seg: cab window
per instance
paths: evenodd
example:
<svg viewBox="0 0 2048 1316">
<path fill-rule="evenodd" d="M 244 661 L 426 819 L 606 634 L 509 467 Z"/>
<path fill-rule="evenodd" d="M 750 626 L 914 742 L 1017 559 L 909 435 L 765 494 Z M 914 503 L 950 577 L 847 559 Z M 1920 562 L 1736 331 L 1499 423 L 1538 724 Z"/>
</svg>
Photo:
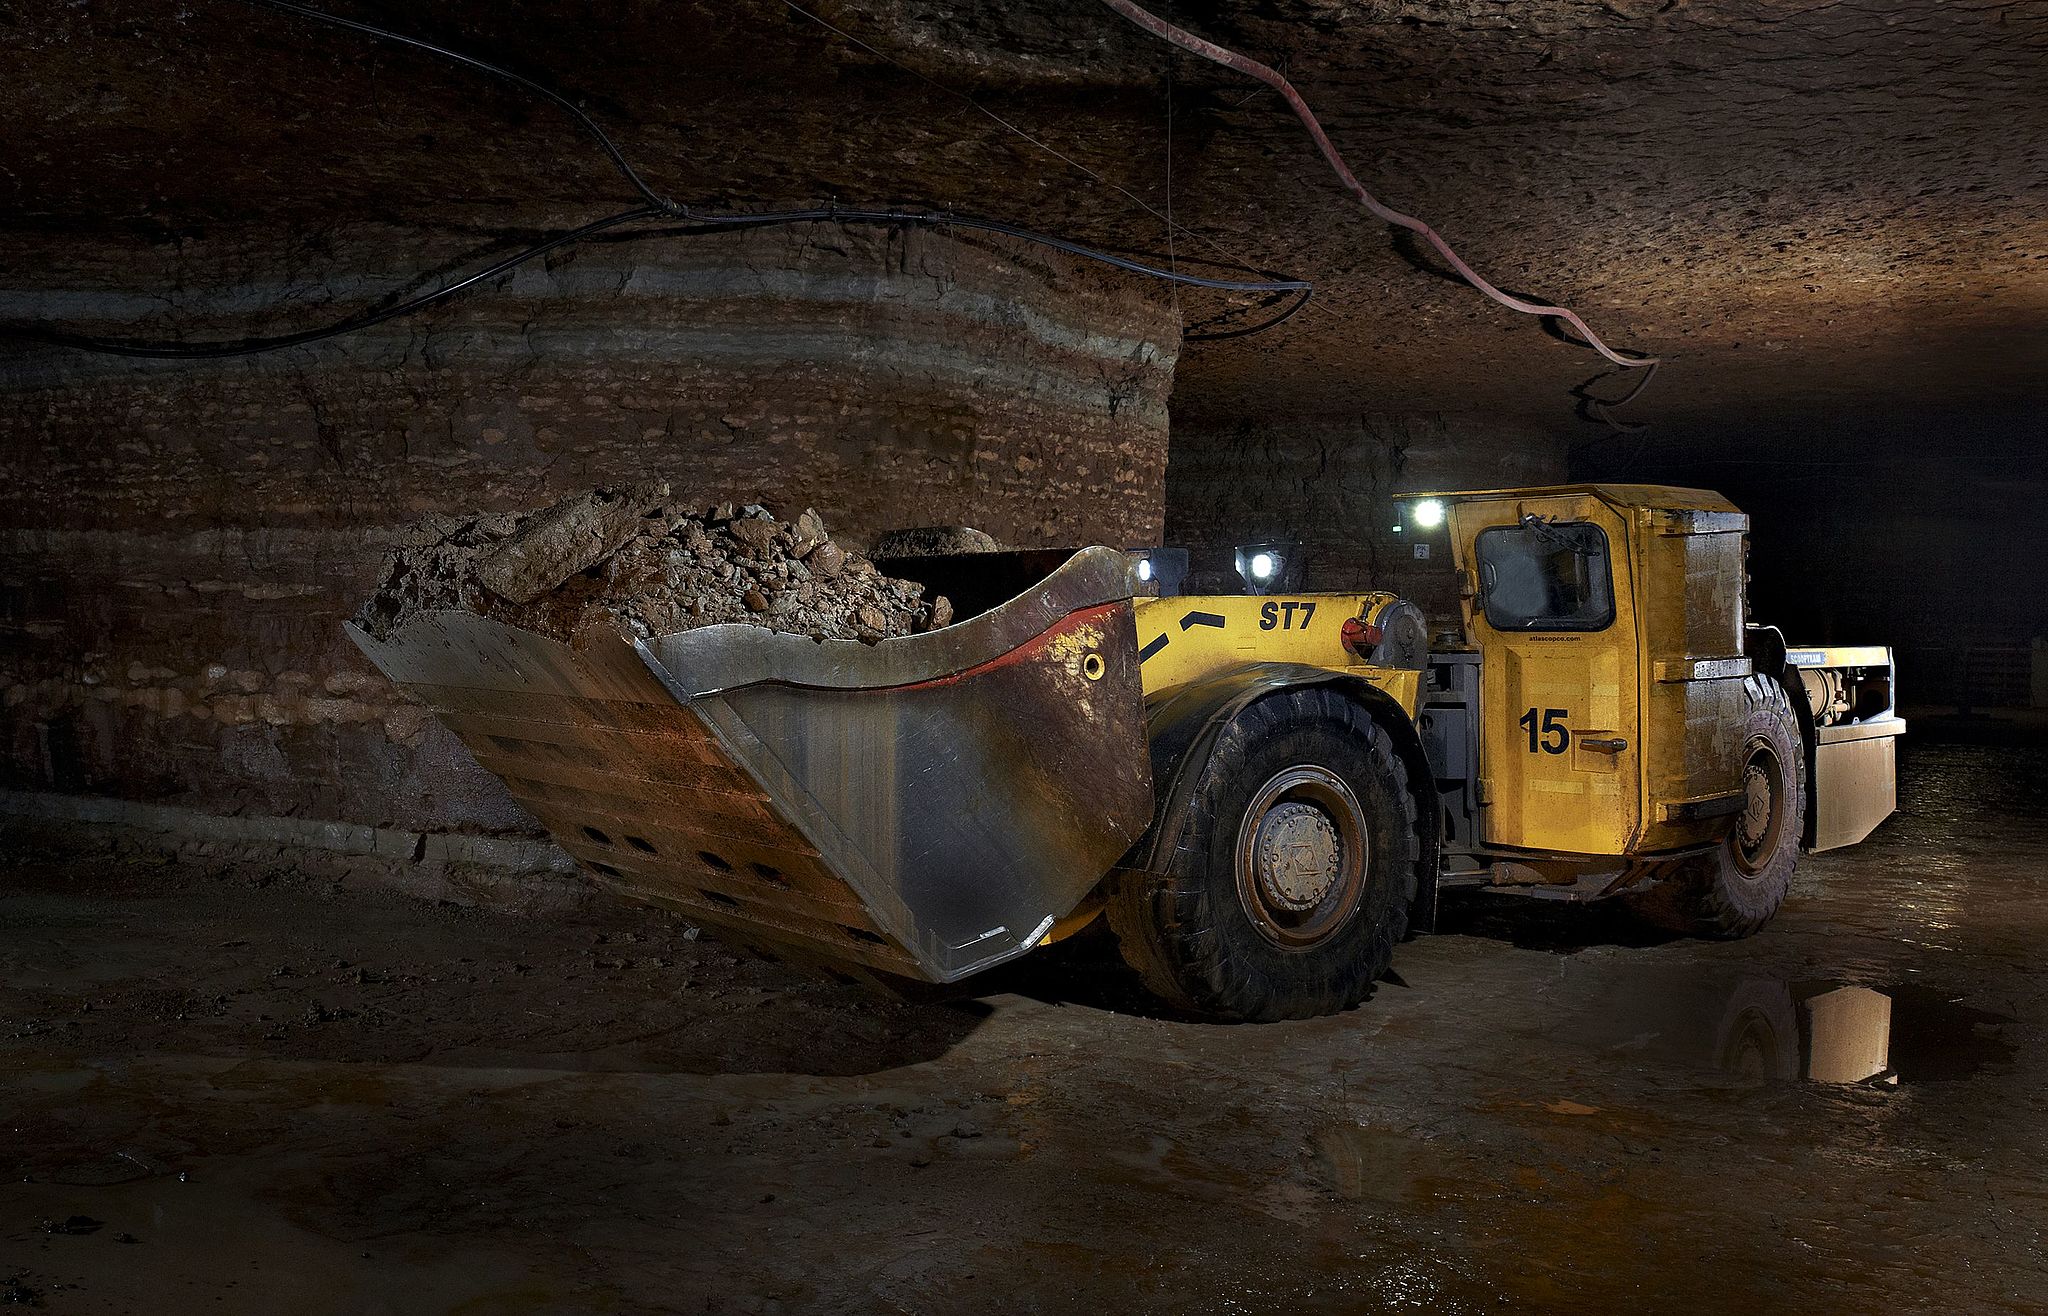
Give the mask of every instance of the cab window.
<svg viewBox="0 0 2048 1316">
<path fill-rule="evenodd" d="M 1615 616 L 1609 548 L 1606 536 L 1598 526 L 1584 522 L 1553 523 L 1530 517 L 1518 526 L 1489 528 L 1478 535 L 1477 548 L 1484 612 L 1488 623 L 1498 631 L 1598 631 L 1611 624 Z"/>
</svg>

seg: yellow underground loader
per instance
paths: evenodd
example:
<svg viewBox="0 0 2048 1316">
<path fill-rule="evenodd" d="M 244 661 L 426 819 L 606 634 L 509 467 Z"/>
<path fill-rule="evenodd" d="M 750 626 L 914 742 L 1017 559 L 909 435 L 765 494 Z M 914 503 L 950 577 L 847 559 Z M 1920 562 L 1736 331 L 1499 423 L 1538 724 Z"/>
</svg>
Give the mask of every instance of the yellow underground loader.
<svg viewBox="0 0 2048 1316">
<path fill-rule="evenodd" d="M 578 649 L 460 611 L 421 613 L 384 641 L 352 633 L 381 671 L 435 711 L 600 886 L 676 910 L 759 952 L 875 983 L 954 983 L 1104 918 L 1147 987 L 1174 1006 L 1224 1019 L 1269 1020 L 1341 1011 L 1361 1000 L 1405 936 L 1432 928 L 1439 889 L 1469 883 L 1571 898 L 1613 898 L 1673 931 L 1730 938 L 1762 928 L 1783 901 L 1799 853 L 1858 842 L 1895 809 L 1893 662 L 1885 648 L 1793 649 L 1745 616 L 1746 517 L 1714 493 L 1653 486 L 1589 486 L 1441 494 L 1461 611 L 1435 636 L 1416 605 L 1384 593 L 1181 593 L 1156 569 L 1167 556 L 1099 548 L 900 559 L 877 564 L 951 597 L 959 620 L 944 629 L 869 645 L 728 625 Z"/>
</svg>

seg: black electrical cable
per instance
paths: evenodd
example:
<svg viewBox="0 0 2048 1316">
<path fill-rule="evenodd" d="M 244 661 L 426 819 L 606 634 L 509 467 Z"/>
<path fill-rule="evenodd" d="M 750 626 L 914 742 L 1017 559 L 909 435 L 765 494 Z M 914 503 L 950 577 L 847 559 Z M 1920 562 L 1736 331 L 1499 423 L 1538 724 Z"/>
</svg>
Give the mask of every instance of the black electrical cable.
<svg viewBox="0 0 2048 1316">
<path fill-rule="evenodd" d="M 1182 336 L 1184 342 L 1206 342 L 1248 337 L 1276 327 L 1291 318 L 1307 304 L 1314 290 L 1304 286 L 1299 293 L 1284 310 L 1259 323 L 1231 330 L 1201 331 L 1199 324 L 1194 331 L 1185 331 Z M 1227 317 L 1217 316 L 1204 323 L 1215 323 Z"/>
<path fill-rule="evenodd" d="M 626 235 L 628 239 L 699 234 L 817 222 L 848 224 L 908 224 L 987 231 L 1046 246 L 1123 270 L 1186 285 L 1219 290 L 1301 294 L 1293 306 L 1270 321 L 1245 329 L 1194 339 L 1239 337 L 1271 327 L 1292 315 L 1307 299 L 1313 287 L 1303 280 L 1224 280 L 1177 272 L 1000 221 L 940 212 L 830 208 L 735 214 L 684 213 L 688 227 L 670 227 Z M 199 343 L 170 340 L 123 340 L 72 333 L 42 325 L 0 325 L 0 335 L 106 354 L 154 359 L 208 359 L 257 354 L 310 343 L 365 328 L 416 312 L 547 252 L 630 222 L 667 217 L 652 207 L 637 207 L 547 239 L 435 291 L 383 309 L 349 317 L 326 327 L 281 335 Z"/>
<path fill-rule="evenodd" d="M 382 309 L 353 316 L 326 327 L 281 335 L 199 343 L 156 340 L 122 340 L 75 334 L 38 325 L 0 325 L 0 336 L 21 338 L 110 355 L 165 359 L 205 359 L 257 354 L 305 344 L 366 328 L 416 311 L 447 298 L 476 283 L 508 271 L 537 256 L 610 228 L 659 215 L 652 207 L 635 207 L 558 235 L 498 261 L 484 269 L 427 294 Z"/>
<path fill-rule="evenodd" d="M 1606 423 L 1617 433 L 1637 433 L 1648 427 L 1646 422 L 1635 422 L 1618 419 L 1613 412 L 1636 401 L 1655 377 L 1660 363 L 1654 361 L 1624 396 L 1613 400 L 1599 398 L 1584 387 L 1573 391 L 1583 398 L 1585 413 Z"/>
<path fill-rule="evenodd" d="M 1195 341 L 1241 337 L 1270 328 L 1295 314 L 1313 291 L 1308 281 L 1291 279 L 1235 280 L 1184 274 L 1002 221 L 943 212 L 831 207 L 741 214 L 699 213 L 655 191 L 645 182 L 606 132 L 577 106 L 545 85 L 498 65 L 434 43 L 283 0 L 241 0 L 246 4 L 292 14 L 425 50 L 497 76 L 537 93 L 567 111 L 592 134 L 618 170 L 648 203 L 556 235 L 433 292 L 322 327 L 286 334 L 197 343 L 168 340 L 117 339 L 74 333 L 44 324 L 0 324 L 0 336 L 118 356 L 159 359 L 210 359 L 257 354 L 313 343 L 414 313 L 548 252 L 630 222 L 659 218 L 679 219 L 690 227 L 627 235 L 636 238 L 674 232 L 698 233 L 804 223 L 920 225 L 992 232 L 1054 249 L 1130 272 L 1179 284 L 1222 291 L 1301 294 L 1286 311 L 1261 324 L 1227 332 L 1189 336 Z"/>
<path fill-rule="evenodd" d="M 681 218 L 692 224 L 729 228 L 763 227 L 810 222 L 849 224 L 904 224 L 985 231 L 1024 240 L 1127 271 L 1183 285 L 1226 291 L 1295 292 L 1311 289 L 1310 282 L 1295 279 L 1231 280 L 1182 273 L 1005 222 L 949 212 L 832 207 L 759 213 L 709 214 L 686 210 Z"/>
<path fill-rule="evenodd" d="M 685 207 L 653 189 L 637 172 L 608 134 L 585 112 L 561 94 L 543 84 L 497 64 L 425 40 L 283 0 L 241 0 L 247 5 L 283 12 L 431 52 L 514 83 L 549 100 L 574 117 L 600 145 L 616 168 L 652 207 L 664 214 L 682 214 Z"/>
<path fill-rule="evenodd" d="M 996 221 L 892 211 L 828 210 L 777 212 L 760 216 L 703 215 L 655 191 L 646 183 L 606 132 L 578 106 L 547 86 L 501 66 L 438 44 L 284 0 L 241 0 L 245 4 L 286 12 L 432 52 L 511 81 L 544 97 L 574 116 L 599 143 L 622 175 L 662 214 L 705 224 L 757 225 L 821 220 L 856 223 L 867 222 L 948 224 L 1007 234 L 1148 275 L 1180 278 L 1156 267 L 1128 261 L 1054 237 Z M 1178 280 L 1200 287 L 1234 291 L 1290 291 L 1308 288 L 1306 281 L 1245 282 L 1188 278 Z"/>
</svg>

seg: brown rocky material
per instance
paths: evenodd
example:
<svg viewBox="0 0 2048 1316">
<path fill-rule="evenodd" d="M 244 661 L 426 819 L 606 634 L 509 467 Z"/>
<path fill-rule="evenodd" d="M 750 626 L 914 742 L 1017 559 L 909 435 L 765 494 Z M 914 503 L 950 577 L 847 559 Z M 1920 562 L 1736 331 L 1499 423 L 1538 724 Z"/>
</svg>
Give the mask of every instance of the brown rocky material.
<svg viewBox="0 0 2048 1316">
<path fill-rule="evenodd" d="M 924 600 L 922 585 L 880 574 L 868 559 L 835 545 L 817 513 L 808 508 L 787 524 L 761 506 L 722 504 L 700 514 L 676 507 L 665 484 L 591 490 L 535 512 L 427 522 L 386 563 L 381 586 L 355 617 L 359 627 L 386 639 L 418 611 L 458 608 L 574 644 L 606 632 L 645 637 L 722 623 L 744 622 L 811 637 L 875 641 L 945 625 L 953 613 L 948 599 Z"/>
<path fill-rule="evenodd" d="M 640 502 L 617 491 L 600 489 L 583 496 L 567 499 L 524 520 L 477 568 L 478 580 L 493 593 L 513 603 L 528 603 L 562 583 L 565 579 L 605 559 L 640 532 L 645 509 Z"/>
<path fill-rule="evenodd" d="M 1002 545 L 991 536 L 971 526 L 940 525 L 905 528 L 888 531 L 876 538 L 869 550 L 875 559 L 901 558 L 977 553 L 1001 551 Z"/>
</svg>

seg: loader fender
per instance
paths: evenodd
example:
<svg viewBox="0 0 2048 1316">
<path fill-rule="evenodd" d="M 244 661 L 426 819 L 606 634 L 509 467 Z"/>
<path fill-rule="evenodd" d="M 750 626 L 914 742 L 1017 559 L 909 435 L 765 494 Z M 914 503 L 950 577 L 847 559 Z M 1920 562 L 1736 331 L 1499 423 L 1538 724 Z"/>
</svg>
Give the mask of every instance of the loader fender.
<svg viewBox="0 0 2048 1316">
<path fill-rule="evenodd" d="M 1153 824 L 1123 866 L 1149 870 L 1179 843 L 1192 793 L 1221 733 L 1244 711 L 1262 699 L 1292 687 L 1333 686 L 1364 707 L 1376 723 L 1388 732 L 1416 789 L 1427 790 L 1433 778 L 1414 722 L 1394 698 L 1358 677 L 1308 665 L 1267 662 L 1231 667 L 1179 688 L 1147 708 L 1147 726 L 1156 803 Z M 1441 840 L 1440 808 L 1434 799 L 1418 797 L 1418 815 L 1424 819 L 1421 864 L 1407 924 L 1412 933 L 1435 930 L 1438 864 Z"/>
<path fill-rule="evenodd" d="M 1816 778 L 1817 730 L 1807 694 L 1796 674 L 1788 669 L 1787 658 L 1789 648 L 1779 627 L 1751 624 L 1745 628 L 1744 648 L 1756 674 L 1768 677 L 1784 689 L 1797 721 L 1805 775 L 1808 784 L 1799 840 L 1801 850 L 1812 851 L 1816 833 L 1816 800 L 1818 793 L 1811 787 Z"/>
</svg>

